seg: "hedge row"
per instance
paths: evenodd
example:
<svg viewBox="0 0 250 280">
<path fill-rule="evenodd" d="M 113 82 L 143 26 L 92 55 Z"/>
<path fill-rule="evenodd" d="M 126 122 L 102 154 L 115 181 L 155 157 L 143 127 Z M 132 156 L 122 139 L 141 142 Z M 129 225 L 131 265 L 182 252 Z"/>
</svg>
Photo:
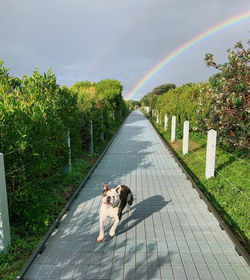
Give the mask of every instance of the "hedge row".
<svg viewBox="0 0 250 280">
<path fill-rule="evenodd" d="M 4 155 L 11 225 L 20 226 L 20 231 L 36 231 L 41 224 L 48 225 L 48 208 L 46 204 L 46 194 L 53 194 L 53 185 L 47 183 L 47 179 L 59 174 L 67 163 L 68 151 L 66 145 L 66 139 L 69 128 L 71 135 L 72 157 L 76 158 L 81 156 L 84 152 L 88 152 L 90 140 L 89 129 L 90 120 L 93 120 L 94 132 L 94 141 L 97 146 L 100 141 L 100 132 L 103 124 L 104 137 L 109 138 L 113 129 L 119 125 L 129 111 L 121 95 L 122 86 L 118 80 L 104 80 L 97 83 L 81 82 L 75 84 L 69 88 L 57 84 L 55 75 L 51 72 L 40 74 L 36 69 L 30 77 L 17 78 L 11 76 L 6 68 L 0 62 L 0 150 Z"/>
</svg>

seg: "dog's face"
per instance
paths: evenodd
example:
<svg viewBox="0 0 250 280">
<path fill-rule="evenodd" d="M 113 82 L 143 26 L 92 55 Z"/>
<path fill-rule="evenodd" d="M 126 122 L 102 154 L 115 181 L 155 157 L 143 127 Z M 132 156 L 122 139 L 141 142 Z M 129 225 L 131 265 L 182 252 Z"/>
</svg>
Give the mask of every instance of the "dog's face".
<svg viewBox="0 0 250 280">
<path fill-rule="evenodd" d="M 103 185 L 102 202 L 103 204 L 109 207 L 113 207 L 119 203 L 120 199 L 118 187 L 117 189 L 109 189 L 106 184 Z"/>
</svg>

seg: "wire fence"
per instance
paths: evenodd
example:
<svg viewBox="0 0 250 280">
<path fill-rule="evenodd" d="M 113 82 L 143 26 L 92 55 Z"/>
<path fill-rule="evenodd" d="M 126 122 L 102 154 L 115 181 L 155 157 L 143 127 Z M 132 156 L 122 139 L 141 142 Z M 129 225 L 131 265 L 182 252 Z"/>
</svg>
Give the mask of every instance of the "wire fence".
<svg viewBox="0 0 250 280">
<path fill-rule="evenodd" d="M 174 142 L 171 141 L 173 146 L 176 139 L 171 135 L 177 135 L 176 131 L 177 132 L 176 126 L 174 123 L 174 128 L 168 121 L 167 132 L 165 130 L 165 125 L 164 121 L 160 123 L 159 119 L 156 118 L 156 123 L 159 125 L 163 126 L 165 134 L 166 133 L 168 133 L 169 140 L 174 138 Z M 241 194 L 248 200 L 250 200 L 250 198 L 248 195 L 232 182 L 218 170 L 214 167 L 214 172 L 217 174 L 227 182 L 232 188 L 236 190 Z M 236 160 L 245 164 L 250 167 L 250 164 L 247 159 L 243 159 L 236 155 L 227 151 L 226 150 L 221 148 L 222 154 L 224 153 L 232 157 Z M 205 165 L 205 170 L 207 167 L 207 157 L 203 158 L 196 152 L 201 148 L 196 148 L 195 151 L 192 149 L 188 151 L 192 153 L 193 154 Z M 249 147 L 240 143 L 236 143 L 230 140 L 229 141 L 236 146 L 241 146 L 245 149 L 249 149 Z M 248 150 L 247 152 L 242 151 L 239 153 L 242 153 L 241 157 L 248 155 L 249 154 Z M 218 155 L 214 155 L 215 157 L 217 156 L 218 158 Z M 183 134 L 184 136 L 184 131 Z M 182 143 L 184 142 L 183 140 Z"/>
<path fill-rule="evenodd" d="M 5 171 L 4 175 L 9 185 L 8 191 L 9 190 L 13 189 L 7 193 L 11 196 L 18 192 L 19 192 L 32 183 L 37 179 L 37 177 L 31 178 L 30 176 L 33 170 L 31 167 L 44 164 L 52 164 L 48 162 L 51 158 L 43 157 L 46 153 L 50 151 L 50 147 L 40 155 L 34 160 L 22 165 L 20 164 L 27 162 L 29 158 L 34 156 L 34 150 L 26 150 L 29 148 L 35 148 L 40 144 L 45 143 L 50 141 L 54 138 L 59 137 L 55 135 L 32 143 L 27 144 L 23 147 L 4 153 L 5 164 L 10 170 Z M 80 131 L 78 136 L 73 135 L 73 138 L 69 133 L 65 132 L 64 140 L 59 142 L 64 142 L 65 148 L 64 160 L 62 160 L 63 164 L 57 168 L 56 172 L 44 179 L 52 178 L 56 176 L 61 172 L 63 173 L 68 169 L 72 159 L 76 160 L 80 158 L 86 158 L 90 155 L 88 150 L 86 149 L 91 140 L 91 132 L 88 127 L 85 127 L 87 136 L 82 138 Z M 95 128 L 99 131 L 103 131 L 104 127 L 103 126 L 100 128 Z M 17 154 L 21 154 L 11 158 L 7 158 L 11 155 Z M 87 125 L 83 124 L 77 128 L 81 128 Z M 82 150 L 84 145 L 86 150 L 84 151 Z M 32 179 L 27 182 L 28 177 Z M 72 154 L 72 149 L 76 151 Z M 20 167 L 16 167 L 19 163 Z"/>
</svg>

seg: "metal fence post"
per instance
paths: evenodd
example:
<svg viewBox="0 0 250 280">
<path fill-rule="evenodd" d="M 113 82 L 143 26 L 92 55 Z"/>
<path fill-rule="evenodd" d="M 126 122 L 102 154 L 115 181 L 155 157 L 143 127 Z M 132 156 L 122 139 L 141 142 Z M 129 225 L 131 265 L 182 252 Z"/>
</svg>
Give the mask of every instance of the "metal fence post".
<svg viewBox="0 0 250 280">
<path fill-rule="evenodd" d="M 0 251 L 4 250 L 4 252 L 6 252 L 9 245 L 11 245 L 10 229 L 9 218 L 8 205 L 7 194 L 6 185 L 5 174 L 4 161 L 4 157 L 2 153 L 0 153 Z"/>
<path fill-rule="evenodd" d="M 216 146 L 216 142 L 217 132 L 214 130 L 212 129 L 208 131 L 207 143 L 206 160 L 206 168 L 205 175 L 208 180 L 210 177 L 214 177 L 215 163 Z"/>
<path fill-rule="evenodd" d="M 188 140 L 189 136 L 189 122 L 187 121 L 184 122 L 183 141 L 183 153 L 184 155 L 188 153 L 188 144 L 189 138 Z"/>
<path fill-rule="evenodd" d="M 101 129 L 100 136 L 101 142 L 104 142 L 104 122 L 103 115 L 101 115 L 101 120 L 102 118 L 101 123 Z"/>
<path fill-rule="evenodd" d="M 93 127 L 92 120 L 90 120 L 90 144 L 89 153 L 93 154 Z"/>
<path fill-rule="evenodd" d="M 71 148 L 70 133 L 70 127 L 68 130 L 67 140 L 68 154 L 69 159 L 68 157 L 68 172 L 71 173 L 72 167 L 71 152 Z"/>
<path fill-rule="evenodd" d="M 176 125 L 176 116 L 172 116 L 171 131 L 171 142 L 174 142 L 175 141 L 175 137 Z"/>
</svg>

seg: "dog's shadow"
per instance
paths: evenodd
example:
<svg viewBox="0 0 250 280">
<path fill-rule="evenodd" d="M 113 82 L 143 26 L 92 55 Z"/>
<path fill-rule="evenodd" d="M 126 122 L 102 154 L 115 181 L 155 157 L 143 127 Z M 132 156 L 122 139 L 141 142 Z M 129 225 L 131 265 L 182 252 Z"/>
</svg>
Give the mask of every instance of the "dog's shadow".
<svg viewBox="0 0 250 280">
<path fill-rule="evenodd" d="M 173 200 L 165 201 L 164 198 L 160 195 L 156 195 L 146 199 L 131 207 L 130 214 L 132 211 L 132 214 L 126 218 L 125 217 L 125 211 L 123 214 L 122 221 L 118 227 L 118 230 L 117 235 L 124 233 L 134 227 L 153 214 L 159 211 L 172 201 Z"/>
</svg>

